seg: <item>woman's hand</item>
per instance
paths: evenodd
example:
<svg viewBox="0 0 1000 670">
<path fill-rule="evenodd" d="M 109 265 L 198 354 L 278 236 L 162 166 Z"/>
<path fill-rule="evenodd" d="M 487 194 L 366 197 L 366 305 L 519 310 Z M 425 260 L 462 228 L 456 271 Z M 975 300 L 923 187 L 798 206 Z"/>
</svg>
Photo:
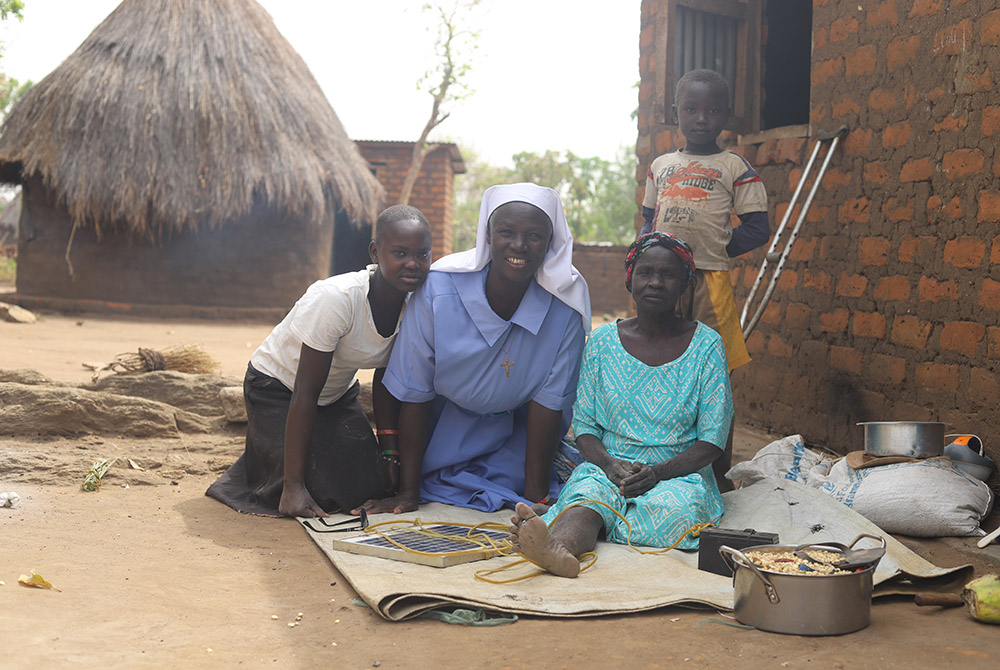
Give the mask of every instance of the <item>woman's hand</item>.
<svg viewBox="0 0 1000 670">
<path fill-rule="evenodd" d="M 558 446 L 562 431 L 562 412 L 550 409 L 533 400 L 529 404 L 526 422 L 525 463 L 525 483 L 523 495 L 528 501 L 537 501 L 546 498 L 549 492 L 553 458 Z"/>
<path fill-rule="evenodd" d="M 630 472 L 622 481 L 620 485 L 620 490 L 623 496 L 627 498 L 634 498 L 647 492 L 653 488 L 659 481 L 658 477 L 651 466 L 639 462 L 635 462 L 630 465 Z"/>
<path fill-rule="evenodd" d="M 626 497 L 633 498 L 643 494 L 653 488 L 660 480 L 659 475 L 648 465 L 616 458 L 610 455 L 604 445 L 596 436 L 585 433 L 577 436 L 577 446 L 583 456 L 590 462 L 600 467 L 611 483 L 619 487 L 621 494 Z"/>
<path fill-rule="evenodd" d="M 543 515 L 556 504 L 557 500 L 556 498 L 549 498 L 544 502 L 534 503 L 529 506 L 536 515 L 541 516 Z"/>
<path fill-rule="evenodd" d="M 380 499 L 371 499 L 365 502 L 362 506 L 368 514 L 385 513 L 390 513 L 398 514 L 417 510 L 418 506 L 419 497 L 417 493 L 401 492 L 396 495 L 388 498 Z M 352 514 L 360 514 L 360 507 L 351 511 Z"/>
<path fill-rule="evenodd" d="M 304 485 L 287 485 L 283 487 L 278 507 L 279 513 L 285 516 L 298 517 L 325 517 L 329 516 L 314 500 Z"/>
<path fill-rule="evenodd" d="M 597 463 L 611 482 L 621 488 L 625 479 L 632 474 L 632 463 L 609 456 L 600 463 Z"/>
</svg>

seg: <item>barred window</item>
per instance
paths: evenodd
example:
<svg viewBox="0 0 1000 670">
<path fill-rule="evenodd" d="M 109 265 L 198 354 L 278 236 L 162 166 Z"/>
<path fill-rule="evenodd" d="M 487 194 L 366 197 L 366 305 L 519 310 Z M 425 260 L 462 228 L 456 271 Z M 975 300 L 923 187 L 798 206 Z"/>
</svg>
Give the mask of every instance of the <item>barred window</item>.
<svg viewBox="0 0 1000 670">
<path fill-rule="evenodd" d="M 812 5 L 804 0 L 662 0 L 657 16 L 656 39 L 657 60 L 664 64 L 655 82 L 654 115 L 659 123 L 674 124 L 671 109 L 676 81 L 685 73 L 693 69 L 706 68 L 720 73 L 730 83 L 732 115 L 726 129 L 747 133 L 780 126 L 808 123 Z"/>
<path fill-rule="evenodd" d="M 686 72 L 696 69 L 711 69 L 723 75 L 733 90 L 736 67 L 736 50 L 739 24 L 740 20 L 734 16 L 719 15 L 680 5 L 676 9 L 676 19 L 675 36 L 673 40 L 673 74 L 675 82 Z"/>
</svg>

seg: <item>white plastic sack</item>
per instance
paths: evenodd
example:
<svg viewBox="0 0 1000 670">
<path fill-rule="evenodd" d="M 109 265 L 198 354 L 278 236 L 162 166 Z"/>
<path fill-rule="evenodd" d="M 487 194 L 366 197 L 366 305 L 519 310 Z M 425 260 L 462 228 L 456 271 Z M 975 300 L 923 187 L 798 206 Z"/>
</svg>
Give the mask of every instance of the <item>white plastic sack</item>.
<svg viewBox="0 0 1000 670">
<path fill-rule="evenodd" d="M 946 458 L 935 458 L 914 462 L 898 463 L 854 470 L 842 459 L 834 464 L 827 476 L 815 475 L 809 483 L 844 503 L 888 532 L 921 537 L 956 536 L 981 536 L 986 533 L 980 528 L 980 521 L 989 514 L 993 503 L 992 493 L 985 483 L 966 474 Z"/>
<path fill-rule="evenodd" d="M 737 464 L 727 472 L 726 477 L 747 486 L 763 479 L 774 478 L 799 482 L 827 493 L 873 522 L 887 532 L 922 537 L 957 536 L 981 536 L 985 534 L 978 524 L 992 509 L 993 495 L 986 484 L 968 475 L 943 458 L 854 469 L 843 458 L 834 460 L 805 447 L 800 435 L 793 435 L 775 441 L 761 449 L 751 460 Z"/>
<path fill-rule="evenodd" d="M 15 492 L 0 492 L 0 508 L 9 507 L 13 508 L 17 506 L 20 500 L 19 495 Z"/>
<path fill-rule="evenodd" d="M 792 435 L 780 439 L 764 447 L 749 461 L 738 463 L 725 474 L 727 479 L 740 482 L 741 486 L 747 486 L 763 479 L 772 478 L 780 478 L 807 484 L 813 473 L 826 475 L 835 459 L 826 457 L 805 447 L 801 435 Z"/>
</svg>

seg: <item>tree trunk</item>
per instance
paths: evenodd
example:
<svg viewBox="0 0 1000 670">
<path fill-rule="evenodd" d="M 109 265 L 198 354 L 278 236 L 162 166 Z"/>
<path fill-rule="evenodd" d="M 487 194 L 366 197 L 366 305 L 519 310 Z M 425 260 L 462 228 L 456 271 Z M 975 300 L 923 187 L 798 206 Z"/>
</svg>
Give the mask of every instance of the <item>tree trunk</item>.
<svg viewBox="0 0 1000 670">
<path fill-rule="evenodd" d="M 438 89 L 439 93 L 434 96 L 431 114 L 418 140 L 414 145 L 410 165 L 403 182 L 398 200 L 398 204 L 408 205 L 413 187 L 419 175 L 425 157 L 439 147 L 437 143 L 427 144 L 426 140 L 431 131 L 448 117 L 449 113 L 439 116 L 440 106 L 448 87 L 450 80 L 446 78 Z M 449 71 L 447 77 L 451 77 Z"/>
<path fill-rule="evenodd" d="M 414 144 L 411 160 L 409 167 L 403 182 L 398 200 L 398 204 L 406 205 L 409 204 L 413 187 L 420 173 L 424 159 L 428 155 L 438 148 L 439 144 L 427 144 L 425 141 L 421 140 Z"/>
</svg>

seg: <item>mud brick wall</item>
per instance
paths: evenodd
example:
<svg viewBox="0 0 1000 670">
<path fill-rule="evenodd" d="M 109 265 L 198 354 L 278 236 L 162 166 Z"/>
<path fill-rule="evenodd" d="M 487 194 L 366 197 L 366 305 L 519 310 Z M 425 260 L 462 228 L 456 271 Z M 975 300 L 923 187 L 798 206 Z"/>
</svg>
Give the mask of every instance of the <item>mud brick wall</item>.
<svg viewBox="0 0 1000 670">
<path fill-rule="evenodd" d="M 851 131 L 834 157 L 767 310 L 748 343 L 754 361 L 733 374 L 738 415 L 776 431 L 801 433 L 810 441 L 844 451 L 862 447 L 862 431 L 853 424 L 863 420 L 939 420 L 953 423 L 952 430 L 980 434 L 995 458 L 1000 454 L 1000 383 L 1000 150 L 1000 11 L 993 0 L 888 0 L 860 3 L 855 0 L 814 0 L 810 119 L 813 132 L 846 123 Z M 637 201 L 641 200 L 645 169 L 652 158 L 682 141 L 673 128 L 655 124 L 650 113 L 657 62 L 655 43 L 656 14 L 666 2 L 647 0 L 642 3 Z M 756 145 L 730 146 L 757 166 L 769 193 L 772 230 L 778 225 L 813 143 L 790 137 Z M 745 299 L 762 260 L 762 249 L 734 262 L 732 276 L 739 304 Z"/>
<path fill-rule="evenodd" d="M 334 225 L 319 225 L 309 220 L 292 220 L 264 208 L 256 208 L 241 221 L 222 223 L 218 228 L 167 234 L 155 242 L 112 231 L 110 225 L 99 240 L 91 227 L 78 228 L 69 254 L 75 273 L 71 276 L 65 258 L 73 224 L 68 214 L 38 177 L 31 177 L 23 187 L 23 205 L 18 243 L 17 293 L 24 298 L 55 298 L 65 301 L 91 300 L 129 304 L 288 309 L 312 282 L 328 275 Z"/>
<path fill-rule="evenodd" d="M 434 260 L 452 252 L 453 198 L 453 186 L 455 170 L 449 145 L 443 145 L 424 159 L 420 174 L 414 185 L 409 204 L 421 210 L 431 224 L 433 240 L 433 256 Z M 373 168 L 375 175 L 386 191 L 386 206 L 396 204 L 411 160 L 413 143 L 408 142 L 362 141 L 355 142 L 363 156 Z"/>
<path fill-rule="evenodd" d="M 618 315 L 628 312 L 632 305 L 631 296 L 624 286 L 624 261 L 628 246 L 574 242 L 573 255 L 573 264 L 584 277 L 588 284 L 591 300 L 592 313 L 596 317 L 607 315 Z"/>
</svg>

